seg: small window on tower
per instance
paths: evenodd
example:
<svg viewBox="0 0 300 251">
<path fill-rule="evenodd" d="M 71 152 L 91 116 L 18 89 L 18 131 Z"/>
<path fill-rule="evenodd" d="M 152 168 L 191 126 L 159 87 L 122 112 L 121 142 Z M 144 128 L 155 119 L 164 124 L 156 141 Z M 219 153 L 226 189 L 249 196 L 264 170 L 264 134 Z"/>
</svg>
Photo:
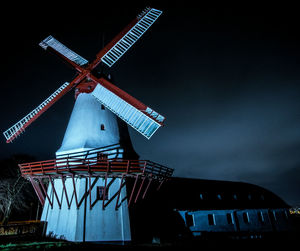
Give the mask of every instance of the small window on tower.
<svg viewBox="0 0 300 251">
<path fill-rule="evenodd" d="M 97 186 L 97 200 L 104 200 L 102 199 L 108 200 L 108 188 L 104 189 L 106 188 L 103 186 Z M 105 193 L 105 199 L 104 196 L 104 191 Z"/>
<path fill-rule="evenodd" d="M 101 106 L 101 110 L 105 110 L 105 107 L 102 103 Z"/>
<path fill-rule="evenodd" d="M 101 124 L 101 130 L 105 130 L 104 124 Z"/>
</svg>

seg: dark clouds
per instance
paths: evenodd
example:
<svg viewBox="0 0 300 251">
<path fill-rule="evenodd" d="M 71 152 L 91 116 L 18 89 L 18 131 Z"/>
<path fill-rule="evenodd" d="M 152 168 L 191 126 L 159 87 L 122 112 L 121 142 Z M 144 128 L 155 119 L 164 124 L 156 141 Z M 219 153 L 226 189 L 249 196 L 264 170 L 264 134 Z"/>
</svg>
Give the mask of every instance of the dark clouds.
<svg viewBox="0 0 300 251">
<path fill-rule="evenodd" d="M 167 117 L 166 126 L 158 131 L 150 141 L 130 130 L 135 148 L 142 158 L 149 159 L 175 168 L 175 175 L 180 176 L 213 179 L 244 181 L 260 185 L 278 194 L 289 203 L 300 203 L 299 193 L 300 145 L 300 87 L 299 58 L 300 54 L 295 11 L 292 6 L 205 6 L 195 6 L 172 1 L 172 4 L 158 3 L 151 6 L 164 9 L 164 14 L 149 32 L 115 65 L 113 72 L 117 85 Z M 84 12 L 80 18 L 65 18 L 63 10 L 59 11 L 53 20 L 43 20 L 45 13 L 41 12 L 32 15 L 33 21 L 22 20 L 4 29 L 3 38 L 5 60 L 2 64 L 2 88 L 0 101 L 2 118 L 1 127 L 4 130 L 30 111 L 65 81 L 70 81 L 75 73 L 56 58 L 40 49 L 38 43 L 45 37 L 51 34 L 84 57 L 91 59 L 100 48 L 103 31 L 107 41 L 120 31 L 145 4 L 141 2 L 138 6 L 130 5 L 117 8 L 108 5 L 105 12 L 92 11 L 93 15 Z M 59 147 L 74 103 L 73 93 L 69 93 L 28 128 L 25 133 L 12 144 L 1 143 L 1 158 L 17 152 L 29 153 L 40 159 L 52 158 Z M 44 26 L 37 26 L 38 22 L 43 22 Z"/>
</svg>

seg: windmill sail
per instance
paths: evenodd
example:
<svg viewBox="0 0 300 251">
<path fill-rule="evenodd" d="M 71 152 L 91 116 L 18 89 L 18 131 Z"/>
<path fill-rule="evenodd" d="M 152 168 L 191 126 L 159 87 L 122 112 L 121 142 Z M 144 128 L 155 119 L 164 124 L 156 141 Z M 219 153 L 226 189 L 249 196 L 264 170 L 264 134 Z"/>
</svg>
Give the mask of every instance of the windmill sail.
<svg viewBox="0 0 300 251">
<path fill-rule="evenodd" d="M 94 90 L 92 94 L 97 100 L 114 113 L 123 120 L 129 125 L 139 132 L 148 139 L 163 125 L 164 117 L 123 91 L 115 86 L 104 79 L 100 79 L 99 83 Z"/>
<path fill-rule="evenodd" d="M 72 62 L 80 66 L 86 65 L 88 62 L 88 61 L 73 51 L 68 48 L 57 40 L 52 36 L 50 35 L 41 42 L 39 44 L 43 49 L 47 50 L 49 47 L 57 53 L 63 56 Z"/>
<path fill-rule="evenodd" d="M 13 141 L 19 135 L 36 119 L 60 98 L 72 88 L 79 84 L 87 78 L 93 80 L 97 85 L 92 94 L 97 99 L 127 123 L 149 139 L 159 127 L 163 125 L 164 117 L 115 86 L 104 79 L 98 79 L 93 76 L 92 70 L 101 62 L 110 67 L 141 37 L 158 18 L 163 12 L 152 8 L 147 8 L 124 29 L 107 45 L 96 55 L 96 59 L 91 63 L 61 43 L 52 36 L 48 36 L 39 44 L 43 49 L 48 50 L 58 55 L 74 67 L 80 73 L 69 83 L 65 83 L 48 98 L 36 108 L 18 122 L 3 133 L 8 143 Z"/>
<path fill-rule="evenodd" d="M 72 87 L 70 83 L 66 82 L 44 101 L 32 111 L 15 124 L 3 133 L 7 141 L 5 142 L 9 143 L 11 142 L 24 131 L 26 127 L 27 127 L 35 120 L 52 105 L 61 97 Z"/>
<path fill-rule="evenodd" d="M 162 11 L 152 8 L 147 8 L 144 12 L 137 17 L 137 21 L 133 27 L 127 31 L 127 33 L 120 38 L 101 58 L 101 61 L 110 67 L 122 56 L 123 56 L 130 47 L 141 37 L 158 18 L 162 13 Z M 121 34 L 123 33 L 122 31 Z"/>
</svg>

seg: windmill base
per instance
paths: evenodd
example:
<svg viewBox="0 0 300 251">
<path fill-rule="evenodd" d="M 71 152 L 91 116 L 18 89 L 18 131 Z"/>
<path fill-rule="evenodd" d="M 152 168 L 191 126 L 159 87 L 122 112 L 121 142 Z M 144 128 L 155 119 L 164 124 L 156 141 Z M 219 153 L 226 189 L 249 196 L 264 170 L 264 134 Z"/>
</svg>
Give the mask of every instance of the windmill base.
<svg viewBox="0 0 300 251">
<path fill-rule="evenodd" d="M 62 179 L 53 179 L 53 186 L 49 184 L 47 193 L 49 197 L 45 202 L 42 215 L 41 220 L 47 222 L 46 235 L 48 236 L 75 242 L 106 242 L 123 243 L 131 241 L 131 237 L 129 217 L 126 195 L 126 186 L 122 184 L 122 178 L 117 178 L 85 177 L 79 178 L 66 178 L 64 183 Z"/>
</svg>

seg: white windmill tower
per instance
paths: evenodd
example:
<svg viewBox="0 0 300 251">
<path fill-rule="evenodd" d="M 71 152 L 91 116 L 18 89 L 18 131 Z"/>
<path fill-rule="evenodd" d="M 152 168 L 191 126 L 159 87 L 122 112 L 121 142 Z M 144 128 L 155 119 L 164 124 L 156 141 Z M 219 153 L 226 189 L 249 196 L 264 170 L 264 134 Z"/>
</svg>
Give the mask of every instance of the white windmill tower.
<svg viewBox="0 0 300 251">
<path fill-rule="evenodd" d="M 139 160 L 131 145 L 126 123 L 149 139 L 163 123 L 164 117 L 111 83 L 109 78 L 96 76 L 93 70 L 100 64 L 110 67 L 140 38 L 157 19 L 163 11 L 151 8 L 147 8 L 137 17 L 96 55 L 96 59 L 91 63 L 62 44 L 50 35 L 40 43 L 41 47 L 61 57 L 77 70 L 78 74 L 70 83 L 66 82 L 49 97 L 36 108 L 13 126 L 4 132 L 7 142 L 11 142 L 18 136 L 34 121 L 52 105 L 71 89 L 75 88 L 76 100 L 61 147 L 56 151 L 56 159 L 19 165 L 23 176 L 30 180 L 43 207 L 42 220 L 47 222 L 47 233 L 73 241 L 131 241 L 130 220 L 128 208 L 140 199 L 145 197 L 150 185 L 155 184 L 161 185 L 163 181 L 172 175 L 173 170 L 153 162 Z M 129 177 L 135 181 L 129 189 L 125 180 Z"/>
</svg>

